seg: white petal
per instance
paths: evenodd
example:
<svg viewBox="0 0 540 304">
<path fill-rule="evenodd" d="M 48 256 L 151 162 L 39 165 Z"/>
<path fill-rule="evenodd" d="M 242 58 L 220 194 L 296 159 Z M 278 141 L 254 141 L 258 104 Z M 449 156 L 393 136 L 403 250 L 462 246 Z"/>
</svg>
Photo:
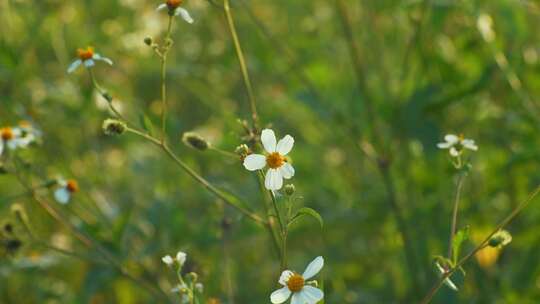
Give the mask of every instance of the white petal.
<svg viewBox="0 0 540 304">
<path fill-rule="evenodd" d="M 316 258 L 306 267 L 306 269 L 302 275 L 305 280 L 308 280 L 313 277 L 321 270 L 324 265 L 324 261 L 323 257 L 320 256 Z"/>
<path fill-rule="evenodd" d="M 304 297 L 307 301 L 307 303 L 311 304 L 315 304 L 319 302 L 319 301 L 323 299 L 324 295 L 323 291 L 319 289 L 312 286 L 307 285 L 303 287 L 302 292 Z"/>
<path fill-rule="evenodd" d="M 284 302 L 290 297 L 291 293 L 291 291 L 287 288 L 289 287 L 284 287 L 280 289 L 273 292 L 270 297 L 272 303 L 275 304 L 280 304 Z"/>
<path fill-rule="evenodd" d="M 179 6 L 176 10 L 175 14 L 176 16 L 180 15 L 186 22 L 192 24 L 194 21 L 187 10 L 180 7 Z"/>
<path fill-rule="evenodd" d="M 167 265 L 169 265 L 169 266 L 173 264 L 174 260 L 173 259 L 170 255 L 165 255 L 167 256 L 162 257 L 162 261 Z"/>
<path fill-rule="evenodd" d="M 438 143 L 437 146 L 438 148 L 442 149 L 446 149 L 450 148 L 453 144 L 446 142 L 442 143 Z"/>
<path fill-rule="evenodd" d="M 468 139 L 464 139 L 462 143 L 465 148 L 475 151 L 479 149 L 478 148 L 475 143 L 474 140 Z"/>
<path fill-rule="evenodd" d="M 179 251 L 176 256 L 176 259 L 179 264 L 182 265 L 184 264 L 187 258 L 187 254 L 181 251 Z"/>
<path fill-rule="evenodd" d="M 445 136 L 444 139 L 447 142 L 453 144 L 457 143 L 459 140 L 458 136 L 451 134 L 449 134 Z"/>
<path fill-rule="evenodd" d="M 455 147 L 451 147 L 450 150 L 450 155 L 454 157 L 455 157 L 459 156 L 460 153 L 459 152 Z"/>
<path fill-rule="evenodd" d="M 283 184 L 283 178 L 279 170 L 280 169 L 269 169 L 266 175 L 265 182 L 265 187 L 269 190 L 280 190 Z"/>
<path fill-rule="evenodd" d="M 256 154 L 249 154 L 244 160 L 243 164 L 246 169 L 250 171 L 260 170 L 261 169 L 265 167 L 266 163 L 266 158 L 264 155 Z"/>
<path fill-rule="evenodd" d="M 294 275 L 294 273 L 292 271 L 288 270 L 284 270 L 280 276 L 279 281 L 280 284 L 284 286 L 287 286 L 287 283 L 290 277 Z"/>
<path fill-rule="evenodd" d="M 67 72 L 70 73 L 74 72 L 82 63 L 82 60 L 78 59 L 76 60 L 68 67 Z"/>
<path fill-rule="evenodd" d="M 292 136 L 288 135 L 287 135 L 279 141 L 277 145 L 276 151 L 280 153 L 281 155 L 285 155 L 289 153 L 292 149 L 294 144 L 294 139 Z"/>
<path fill-rule="evenodd" d="M 95 64 L 94 60 L 90 59 L 84 61 L 84 66 L 88 68 L 94 66 Z"/>
<path fill-rule="evenodd" d="M 161 4 L 157 7 L 156 11 L 159 11 L 164 9 L 168 7 L 167 6 L 164 2 L 163 4 Z"/>
<path fill-rule="evenodd" d="M 61 203 L 62 204 L 66 204 L 69 202 L 70 198 L 70 192 L 64 187 L 60 187 L 62 188 L 58 188 L 54 193 L 54 196 L 57 202 Z"/>
<path fill-rule="evenodd" d="M 293 167 L 290 163 L 287 162 L 283 164 L 279 169 L 283 177 L 283 178 L 288 179 L 292 178 L 294 176 L 295 172 L 294 168 Z"/>
<path fill-rule="evenodd" d="M 297 292 L 292 295 L 291 304 L 306 304 L 306 299 L 304 297 L 302 292 Z"/>
<path fill-rule="evenodd" d="M 273 130 L 269 129 L 264 129 L 261 134 L 261 141 L 265 149 L 268 153 L 271 153 L 276 151 L 276 138 L 274 133 Z"/>
<path fill-rule="evenodd" d="M 449 287 L 455 291 L 458 291 L 458 289 L 456 285 L 451 281 L 449 277 L 444 280 L 445 285 L 449 286 Z M 437 269 L 441 275 L 444 275 L 446 272 L 443 268 L 439 263 L 435 263 Z"/>
<path fill-rule="evenodd" d="M 12 139 L 8 141 L 6 141 L 6 146 L 7 144 L 8 149 L 13 150 L 14 150 L 19 146 L 19 142 L 18 139 Z"/>
<path fill-rule="evenodd" d="M 4 148 L 4 142 L 1 138 L 0 140 L 0 155 L 2 155 Z"/>
<path fill-rule="evenodd" d="M 99 54 L 94 54 L 93 59 L 96 60 L 102 61 L 105 62 L 110 65 L 114 65 L 113 64 L 112 60 L 106 57 L 104 57 Z"/>
</svg>

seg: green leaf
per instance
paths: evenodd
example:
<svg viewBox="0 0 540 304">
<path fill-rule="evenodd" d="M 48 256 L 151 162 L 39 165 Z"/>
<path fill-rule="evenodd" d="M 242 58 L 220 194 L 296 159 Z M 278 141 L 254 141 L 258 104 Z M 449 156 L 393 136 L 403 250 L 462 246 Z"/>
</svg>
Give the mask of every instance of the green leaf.
<svg viewBox="0 0 540 304">
<path fill-rule="evenodd" d="M 452 245 L 453 259 L 453 264 L 456 264 L 456 262 L 459 258 L 460 251 L 463 244 L 469 237 L 469 226 L 466 226 L 466 227 L 458 231 L 455 235 L 453 239 Z"/>
<path fill-rule="evenodd" d="M 324 222 L 320 214 L 315 210 L 311 208 L 307 207 L 304 207 L 299 210 L 298 211 L 296 215 L 292 218 L 288 225 L 290 225 L 298 220 L 304 216 L 310 216 L 318 221 L 322 229 L 324 225 Z"/>
</svg>

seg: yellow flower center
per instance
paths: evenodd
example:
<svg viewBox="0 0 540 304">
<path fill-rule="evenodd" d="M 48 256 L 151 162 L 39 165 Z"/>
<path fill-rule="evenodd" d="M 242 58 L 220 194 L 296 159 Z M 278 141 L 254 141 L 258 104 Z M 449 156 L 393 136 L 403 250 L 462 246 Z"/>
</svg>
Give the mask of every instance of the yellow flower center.
<svg viewBox="0 0 540 304">
<path fill-rule="evenodd" d="M 12 129 L 8 127 L 5 127 L 0 129 L 0 137 L 4 140 L 6 141 L 11 140 L 15 137 L 14 133 Z"/>
<path fill-rule="evenodd" d="M 304 279 L 301 275 L 297 274 L 292 275 L 287 282 L 287 286 L 291 292 L 297 292 L 301 291 L 305 284 L 305 280 Z"/>
<path fill-rule="evenodd" d="M 81 60 L 85 61 L 93 58 L 94 54 L 94 49 L 91 47 L 87 47 L 86 49 L 80 48 L 77 51 L 77 55 Z"/>
<path fill-rule="evenodd" d="M 282 155 L 277 152 L 273 152 L 266 157 L 266 162 L 269 168 L 275 169 L 279 168 L 283 165 L 286 160 Z"/>
<path fill-rule="evenodd" d="M 184 0 L 166 0 L 166 5 L 167 5 L 169 9 L 173 10 L 179 7 L 183 1 Z"/>
<path fill-rule="evenodd" d="M 78 181 L 72 180 L 68 180 L 67 183 L 66 188 L 69 192 L 74 193 L 79 191 L 79 186 L 77 182 Z"/>
</svg>

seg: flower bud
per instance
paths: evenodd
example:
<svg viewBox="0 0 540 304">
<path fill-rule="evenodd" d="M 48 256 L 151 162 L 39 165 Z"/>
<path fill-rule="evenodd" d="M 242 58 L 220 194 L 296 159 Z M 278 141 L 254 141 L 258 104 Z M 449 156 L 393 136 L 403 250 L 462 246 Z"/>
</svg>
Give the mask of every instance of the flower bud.
<svg viewBox="0 0 540 304">
<path fill-rule="evenodd" d="M 249 147 L 245 144 L 242 144 L 235 148 L 235 153 L 242 157 L 243 157 L 247 156 L 250 152 L 250 151 Z"/>
<path fill-rule="evenodd" d="M 197 282 L 198 278 L 198 277 L 197 273 L 193 272 L 191 272 L 187 274 L 187 276 L 191 282 Z"/>
<path fill-rule="evenodd" d="M 103 131 L 106 135 L 114 136 L 115 135 L 120 135 L 124 133 L 127 129 L 127 127 L 126 123 L 116 119 L 106 119 L 103 123 L 102 127 Z"/>
<path fill-rule="evenodd" d="M 500 230 L 493 235 L 488 242 L 488 246 L 496 248 L 501 248 L 507 245 L 512 241 L 512 237 L 510 233 L 508 231 L 504 230 Z"/>
<path fill-rule="evenodd" d="M 149 46 L 151 46 L 153 43 L 153 39 L 150 37 L 145 37 L 144 39 L 144 43 Z"/>
<path fill-rule="evenodd" d="M 291 196 L 295 193 L 295 188 L 294 184 L 289 184 L 284 187 L 284 191 L 286 195 Z"/>
<path fill-rule="evenodd" d="M 184 144 L 192 148 L 197 150 L 204 151 L 208 149 L 210 145 L 204 138 L 197 134 L 192 132 L 185 132 L 182 137 L 182 140 Z"/>
</svg>

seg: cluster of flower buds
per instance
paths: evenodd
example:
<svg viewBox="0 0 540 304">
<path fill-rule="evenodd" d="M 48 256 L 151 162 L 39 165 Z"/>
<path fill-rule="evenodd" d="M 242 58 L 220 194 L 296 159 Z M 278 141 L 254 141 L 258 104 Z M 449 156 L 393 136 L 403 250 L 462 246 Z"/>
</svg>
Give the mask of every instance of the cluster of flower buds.
<svg viewBox="0 0 540 304">
<path fill-rule="evenodd" d="M 175 267 L 175 268 L 179 282 L 171 289 L 171 292 L 179 294 L 182 300 L 182 303 L 193 303 L 193 299 L 204 292 L 204 287 L 202 283 L 198 282 L 198 275 L 194 272 L 190 272 L 184 275 L 183 274 L 183 268 L 187 258 L 187 254 L 185 252 L 179 251 L 175 257 L 168 255 L 162 257 L 162 262 L 171 267 Z"/>
</svg>

